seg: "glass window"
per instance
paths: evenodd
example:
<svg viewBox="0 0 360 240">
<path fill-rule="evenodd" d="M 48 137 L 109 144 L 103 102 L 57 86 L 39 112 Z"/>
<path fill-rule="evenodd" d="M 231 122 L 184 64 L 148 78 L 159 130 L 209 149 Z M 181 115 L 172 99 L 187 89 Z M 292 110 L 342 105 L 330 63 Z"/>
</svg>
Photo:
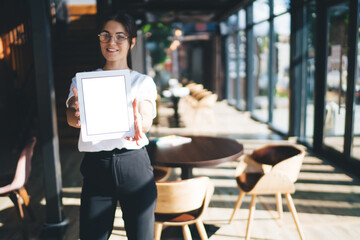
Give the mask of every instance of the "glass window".
<svg viewBox="0 0 360 240">
<path fill-rule="evenodd" d="M 237 14 L 232 14 L 234 15 L 231 15 L 228 19 L 227 25 L 229 29 L 230 32 L 233 33 L 238 29 L 238 24 L 239 22 Z"/>
<path fill-rule="evenodd" d="M 315 82 L 314 78 L 315 74 L 315 46 L 316 30 L 315 32 L 316 25 L 315 2 L 313 2 L 307 6 L 307 17 L 306 29 L 305 33 L 306 35 L 305 39 L 307 40 L 306 45 L 306 52 L 305 79 L 306 83 L 305 88 L 305 95 L 304 110 L 302 128 L 302 136 L 304 137 L 305 141 L 312 145 L 313 141 L 314 125 L 314 86 Z"/>
<path fill-rule="evenodd" d="M 287 13 L 274 19 L 275 39 L 274 55 L 275 55 L 273 64 L 275 68 L 274 76 L 275 88 L 274 102 L 273 117 L 273 125 L 277 128 L 284 132 L 288 132 L 289 122 L 289 75 L 290 53 L 290 15 L 291 14 Z"/>
<path fill-rule="evenodd" d="M 238 55 L 239 63 L 239 81 L 240 79 L 239 86 L 239 92 L 241 96 L 239 100 L 239 106 L 241 110 L 245 110 L 246 104 L 246 55 L 246 36 L 245 31 L 239 31 L 239 57 Z"/>
<path fill-rule="evenodd" d="M 274 14 L 276 15 L 286 12 L 290 7 L 290 0 L 274 0 Z"/>
<path fill-rule="evenodd" d="M 239 22 L 238 24 L 240 29 L 245 29 L 246 27 L 246 11 L 243 9 L 242 8 L 239 12 L 238 18 Z"/>
<path fill-rule="evenodd" d="M 348 3 L 343 3 L 329 8 L 328 41 L 327 75 L 326 80 L 325 112 L 324 131 L 324 143 L 329 146 L 343 153 L 344 142 L 346 108 L 345 104 L 347 88 L 347 47 L 348 14 L 349 12 Z"/>
<path fill-rule="evenodd" d="M 228 63 L 228 100 L 229 104 L 235 105 L 236 103 L 236 86 L 237 70 L 237 66 L 236 45 L 236 38 L 235 40 L 236 35 L 229 35 L 227 39 L 227 43 Z"/>
<path fill-rule="evenodd" d="M 254 14 L 253 12 L 254 23 L 255 23 L 268 19 L 270 15 L 269 0 L 258 0 L 253 3 L 253 8 Z"/>
<path fill-rule="evenodd" d="M 268 102 L 269 86 L 268 72 L 269 62 L 269 22 L 264 22 L 254 26 L 254 51 L 253 55 L 254 63 L 254 86 L 255 90 L 254 107 L 253 112 L 256 117 L 265 122 L 269 121 L 268 120 L 268 110 L 269 100 Z"/>
</svg>

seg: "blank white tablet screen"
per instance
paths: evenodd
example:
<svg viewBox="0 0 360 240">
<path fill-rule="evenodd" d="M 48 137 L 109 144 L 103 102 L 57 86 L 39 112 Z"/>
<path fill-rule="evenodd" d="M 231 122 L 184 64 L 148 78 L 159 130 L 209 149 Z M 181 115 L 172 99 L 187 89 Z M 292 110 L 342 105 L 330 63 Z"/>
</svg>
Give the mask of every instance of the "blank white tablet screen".
<svg viewBox="0 0 360 240">
<path fill-rule="evenodd" d="M 84 105 L 84 111 L 87 130 L 87 135 L 90 136 L 95 135 L 129 131 L 130 128 L 129 123 L 128 109 L 126 93 L 125 78 L 124 76 L 111 76 L 107 77 L 83 78 L 82 82 Z"/>
</svg>

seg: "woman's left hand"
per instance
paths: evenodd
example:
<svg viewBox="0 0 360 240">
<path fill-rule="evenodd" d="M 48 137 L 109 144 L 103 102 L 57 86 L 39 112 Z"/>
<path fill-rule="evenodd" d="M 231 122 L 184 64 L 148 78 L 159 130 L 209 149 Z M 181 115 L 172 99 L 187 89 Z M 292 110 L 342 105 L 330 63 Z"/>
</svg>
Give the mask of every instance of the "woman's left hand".
<svg viewBox="0 0 360 240">
<path fill-rule="evenodd" d="M 134 137 L 125 137 L 126 140 L 135 141 L 138 146 L 140 146 L 140 141 L 142 138 L 142 132 L 143 134 L 142 125 L 142 120 L 143 120 L 140 113 L 138 109 L 138 102 L 136 98 L 135 98 L 133 102 L 134 121 L 134 129 L 135 133 Z"/>
</svg>

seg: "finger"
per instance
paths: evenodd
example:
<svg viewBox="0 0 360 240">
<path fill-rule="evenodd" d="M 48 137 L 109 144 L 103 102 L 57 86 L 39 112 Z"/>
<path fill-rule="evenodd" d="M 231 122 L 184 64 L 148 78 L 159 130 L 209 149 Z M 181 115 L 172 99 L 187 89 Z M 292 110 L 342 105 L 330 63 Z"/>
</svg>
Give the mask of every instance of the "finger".
<svg viewBox="0 0 360 240">
<path fill-rule="evenodd" d="M 140 129 L 138 125 L 137 124 L 135 131 L 135 136 L 133 137 L 137 140 L 140 140 L 142 138 Z"/>
<path fill-rule="evenodd" d="M 78 97 L 78 92 L 76 88 L 72 88 L 72 90 L 77 101 Z"/>
<path fill-rule="evenodd" d="M 74 107 L 78 112 L 79 110 L 79 103 L 80 102 L 76 101 L 74 103 Z"/>
<path fill-rule="evenodd" d="M 78 111 L 76 111 L 75 114 L 76 117 L 80 117 L 80 112 Z"/>
<path fill-rule="evenodd" d="M 135 141 L 135 138 L 133 137 L 125 137 L 126 140 L 131 141 Z"/>
<path fill-rule="evenodd" d="M 136 97 L 133 102 L 133 109 L 135 114 L 135 111 L 137 111 L 137 108 L 138 102 Z"/>
<path fill-rule="evenodd" d="M 136 98 L 135 98 L 133 102 L 133 107 L 134 117 L 135 123 L 137 120 L 139 115 L 138 106 L 138 102 Z"/>
</svg>

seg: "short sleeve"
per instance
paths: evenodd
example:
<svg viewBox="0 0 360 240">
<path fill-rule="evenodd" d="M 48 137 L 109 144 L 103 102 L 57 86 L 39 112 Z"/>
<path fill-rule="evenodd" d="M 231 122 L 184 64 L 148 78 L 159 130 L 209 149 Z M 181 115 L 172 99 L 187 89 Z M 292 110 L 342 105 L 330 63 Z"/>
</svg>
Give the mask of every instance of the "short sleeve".
<svg viewBox="0 0 360 240">
<path fill-rule="evenodd" d="M 156 105 L 157 93 L 156 86 L 152 78 L 148 76 L 147 75 L 141 84 L 140 87 L 137 97 L 137 98 L 139 102 L 146 100 L 150 101 L 152 103 L 153 107 L 153 118 L 155 118 L 157 114 L 156 109 Z"/>
<path fill-rule="evenodd" d="M 74 94 L 72 90 L 72 88 L 73 88 L 77 89 L 76 78 L 77 77 L 73 77 L 72 80 L 71 85 L 69 90 L 69 94 L 67 99 L 66 102 L 66 106 L 68 109 L 69 105 L 68 107 L 68 102 L 70 99 L 70 98 L 74 96 Z"/>
</svg>

